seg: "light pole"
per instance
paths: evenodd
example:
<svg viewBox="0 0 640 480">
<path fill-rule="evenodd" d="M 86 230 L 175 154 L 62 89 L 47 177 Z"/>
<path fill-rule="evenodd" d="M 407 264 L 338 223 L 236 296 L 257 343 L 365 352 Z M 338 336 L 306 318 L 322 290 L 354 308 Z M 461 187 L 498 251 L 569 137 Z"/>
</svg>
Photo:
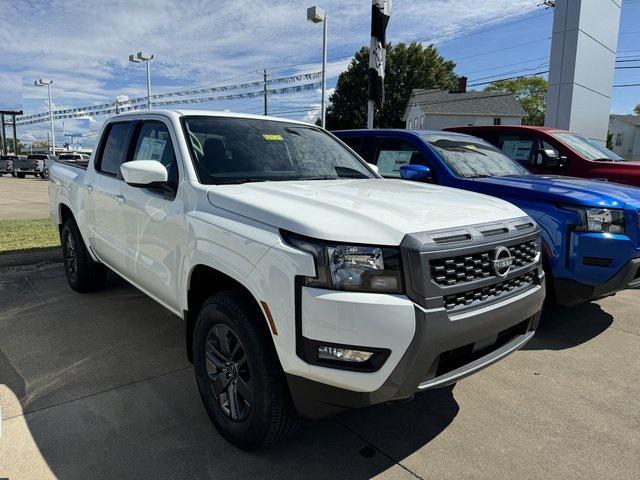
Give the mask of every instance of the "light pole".
<svg viewBox="0 0 640 480">
<path fill-rule="evenodd" d="M 325 11 L 317 6 L 307 8 L 307 20 L 316 23 L 323 23 L 323 44 L 322 77 L 321 111 L 321 127 L 325 129 L 326 105 L 325 97 L 326 93 L 326 72 L 327 50 L 327 15 Z"/>
<path fill-rule="evenodd" d="M 53 80 L 39 79 L 34 82 L 34 85 L 39 86 L 46 86 L 48 90 L 49 114 L 50 125 L 51 139 L 51 144 L 52 154 L 55 155 L 55 139 L 53 122 L 52 105 L 52 100 L 51 87 Z"/>
<path fill-rule="evenodd" d="M 150 110 L 151 106 L 150 94 L 151 88 L 150 65 L 150 61 L 154 58 L 153 54 L 139 52 L 134 55 L 129 55 L 129 61 L 136 63 L 144 62 L 146 63 L 147 83 L 147 109 Z"/>
</svg>

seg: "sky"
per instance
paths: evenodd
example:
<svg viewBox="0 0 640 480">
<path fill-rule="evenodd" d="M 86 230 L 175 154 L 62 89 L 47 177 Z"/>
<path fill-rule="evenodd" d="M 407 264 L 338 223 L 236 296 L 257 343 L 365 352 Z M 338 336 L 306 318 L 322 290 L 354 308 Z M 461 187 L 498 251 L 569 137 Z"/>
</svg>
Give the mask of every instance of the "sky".
<svg viewBox="0 0 640 480">
<path fill-rule="evenodd" d="M 25 114 L 45 112 L 47 108 L 47 88 L 33 86 L 33 81 L 42 78 L 53 80 L 52 90 L 55 108 L 71 108 L 114 101 L 117 96 L 138 97 L 146 94 L 145 66 L 127 61 L 129 54 L 141 51 L 153 53 L 155 57 L 151 64 L 152 92 L 159 93 L 205 85 L 229 84 L 261 80 L 264 67 L 273 76 L 319 71 L 321 66 L 322 26 L 306 21 L 306 7 L 313 4 L 296 0 L 183 0 L 126 1 L 64 0 L 0 0 L 0 77 L 22 80 L 22 103 Z M 443 56 L 456 62 L 456 73 L 468 76 L 470 86 L 494 79 L 546 70 L 550 51 L 553 10 L 539 6 L 542 0 L 394 0 L 386 38 L 392 43 L 416 41 L 435 44 Z M 334 89 L 338 74 L 346 68 L 353 54 L 370 40 L 370 0 L 323 0 L 320 5 L 328 14 L 328 90 Z M 270 113 L 313 122 L 319 113 L 320 89 L 314 91 L 269 98 Z M 618 53 L 619 59 L 640 58 L 640 0 L 623 0 Z M 61 139 L 63 133 L 85 133 L 84 144 L 92 145 L 104 118 L 56 121 L 56 136 Z M 613 113 L 629 113 L 640 100 L 640 87 L 614 88 L 612 106 Z M 262 98 L 200 104 L 196 108 L 262 113 Z M 640 83 L 640 69 L 618 69 L 613 84 Z M 18 135 L 27 138 L 46 138 L 47 123 L 20 127 Z M 618 66 L 634 66 L 639 64 L 623 62 Z"/>
</svg>

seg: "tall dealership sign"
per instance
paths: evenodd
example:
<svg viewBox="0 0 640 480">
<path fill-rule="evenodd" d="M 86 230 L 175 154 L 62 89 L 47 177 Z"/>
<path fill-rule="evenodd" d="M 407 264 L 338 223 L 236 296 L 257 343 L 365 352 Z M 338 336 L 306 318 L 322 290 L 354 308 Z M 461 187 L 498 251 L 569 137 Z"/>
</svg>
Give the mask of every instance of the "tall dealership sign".
<svg viewBox="0 0 640 480">
<path fill-rule="evenodd" d="M 546 109 L 545 126 L 574 131 L 604 144 L 606 142 L 614 74 L 621 6 L 621 0 L 556 0 L 554 17 L 548 91 Z"/>
<path fill-rule="evenodd" d="M 368 107 L 367 128 L 373 128 L 373 123 L 374 111 L 376 106 L 381 106 L 384 101 L 384 83 L 386 56 L 386 30 L 391 12 L 391 0 L 372 0 L 372 12 L 371 35 L 370 53 L 368 75 Z"/>
</svg>

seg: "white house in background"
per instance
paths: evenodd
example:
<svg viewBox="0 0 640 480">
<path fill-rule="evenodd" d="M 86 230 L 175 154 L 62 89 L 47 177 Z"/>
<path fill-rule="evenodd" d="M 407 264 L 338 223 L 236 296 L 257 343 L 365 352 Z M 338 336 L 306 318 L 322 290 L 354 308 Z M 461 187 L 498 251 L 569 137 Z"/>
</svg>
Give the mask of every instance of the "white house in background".
<svg viewBox="0 0 640 480">
<path fill-rule="evenodd" d="M 520 125 L 525 113 L 513 94 L 507 92 L 465 91 L 460 92 L 435 90 L 414 89 L 411 94 L 402 117 L 407 129 L 428 130 L 440 130 L 446 127 L 459 126 L 494 125 Z"/>
<path fill-rule="evenodd" d="M 635 160 L 640 161 L 640 115 L 620 115 L 612 114 L 609 118 L 609 132 L 612 136 L 613 152 L 627 160 Z"/>
</svg>

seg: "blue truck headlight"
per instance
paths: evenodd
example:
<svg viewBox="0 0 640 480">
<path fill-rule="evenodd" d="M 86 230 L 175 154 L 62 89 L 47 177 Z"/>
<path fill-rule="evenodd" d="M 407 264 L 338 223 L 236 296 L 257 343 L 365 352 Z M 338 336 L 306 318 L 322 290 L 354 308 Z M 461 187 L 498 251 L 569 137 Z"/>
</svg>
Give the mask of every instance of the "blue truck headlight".
<svg viewBox="0 0 640 480">
<path fill-rule="evenodd" d="M 330 289 L 389 293 L 403 293 L 401 261 L 399 248 L 376 246 L 342 244 L 306 238 L 287 232 L 283 232 L 283 237 L 287 243 L 299 249 L 311 253 L 314 257 L 316 268 L 316 276 L 307 278 L 305 282 L 307 286 Z"/>
<path fill-rule="evenodd" d="M 623 210 L 600 208 L 594 209 L 584 209 L 582 212 L 583 224 L 578 227 L 578 230 L 592 232 L 601 232 L 621 234 L 625 233 L 625 216 Z"/>
</svg>

